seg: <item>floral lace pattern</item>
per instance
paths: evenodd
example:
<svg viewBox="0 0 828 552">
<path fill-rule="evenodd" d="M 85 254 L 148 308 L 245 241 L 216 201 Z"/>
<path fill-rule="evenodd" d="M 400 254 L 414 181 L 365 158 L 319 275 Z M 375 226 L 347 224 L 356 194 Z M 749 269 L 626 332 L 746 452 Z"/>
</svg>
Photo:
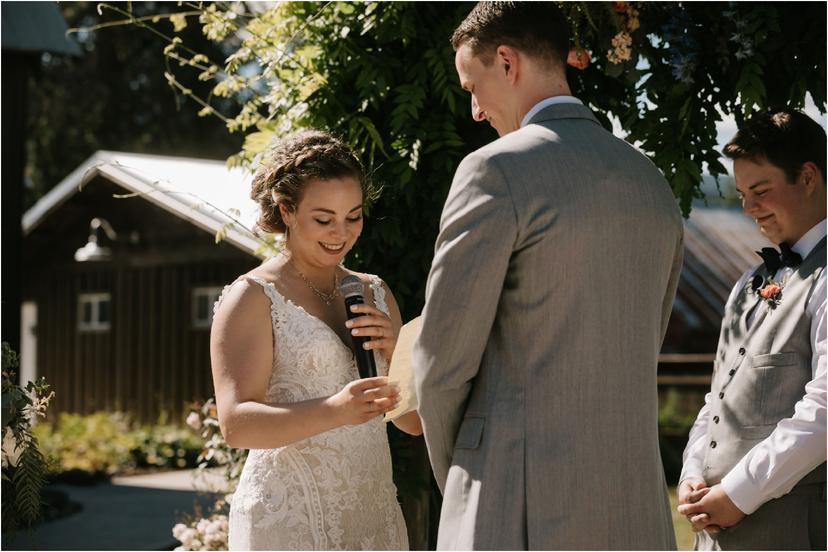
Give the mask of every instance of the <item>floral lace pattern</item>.
<svg viewBox="0 0 828 552">
<path fill-rule="evenodd" d="M 229 546 L 231 550 L 279 549 L 284 550 L 316 549 L 385 550 L 408 549 L 407 533 L 392 479 L 392 468 L 385 424 L 379 417 L 359 426 L 343 426 L 281 448 L 251 450 L 232 501 L 229 520 Z M 268 402 L 291 403 L 334 394 L 359 376 L 352 352 L 326 324 L 280 294 L 273 284 L 247 275 L 246 280 L 259 284 L 270 300 L 274 340 L 273 365 L 266 396 Z M 377 308 L 388 314 L 384 289 L 379 277 L 371 276 L 371 287 Z M 388 367 L 381 355 L 376 355 L 378 373 L 387 374 Z"/>
</svg>

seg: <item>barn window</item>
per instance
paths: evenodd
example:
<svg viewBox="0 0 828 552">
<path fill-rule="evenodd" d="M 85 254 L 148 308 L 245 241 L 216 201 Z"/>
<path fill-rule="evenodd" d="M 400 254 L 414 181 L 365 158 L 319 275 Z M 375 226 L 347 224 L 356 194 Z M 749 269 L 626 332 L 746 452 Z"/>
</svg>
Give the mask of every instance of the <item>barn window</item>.
<svg viewBox="0 0 828 552">
<path fill-rule="evenodd" d="M 78 299 L 78 331 L 85 332 L 107 331 L 110 329 L 111 317 L 110 313 L 111 299 L 111 293 L 81 293 Z"/>
<path fill-rule="evenodd" d="M 192 325 L 196 328 L 209 328 L 212 322 L 213 316 L 213 306 L 220 296 L 222 291 L 222 287 L 197 287 L 192 289 Z"/>
</svg>

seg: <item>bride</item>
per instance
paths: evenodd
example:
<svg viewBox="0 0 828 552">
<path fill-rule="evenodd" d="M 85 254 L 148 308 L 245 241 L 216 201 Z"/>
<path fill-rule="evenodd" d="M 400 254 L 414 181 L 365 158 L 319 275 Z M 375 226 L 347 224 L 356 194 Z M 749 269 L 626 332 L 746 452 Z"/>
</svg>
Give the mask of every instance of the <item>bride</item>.
<svg viewBox="0 0 828 552">
<path fill-rule="evenodd" d="M 285 251 L 227 286 L 217 304 L 211 335 L 211 359 L 220 426 L 229 446 L 251 449 L 230 507 L 229 549 L 408 549 L 406 528 L 396 496 L 385 424 L 380 417 L 398 404 L 399 392 L 384 375 L 359 380 L 352 347 L 352 335 L 371 337 L 365 348 L 373 349 L 379 374 L 386 374 L 402 319 L 392 293 L 379 277 L 351 272 L 340 264 L 362 231 L 366 180 L 361 162 L 349 148 L 325 132 L 305 131 L 281 142 L 255 176 L 251 195 L 261 205 L 260 228 L 270 232 L 285 232 Z M 339 281 L 347 275 L 356 275 L 365 283 L 365 304 L 353 308 L 362 315 L 347 323 L 344 301 L 339 292 Z M 416 435 L 423 432 L 416 411 L 394 420 L 401 430 Z"/>
</svg>

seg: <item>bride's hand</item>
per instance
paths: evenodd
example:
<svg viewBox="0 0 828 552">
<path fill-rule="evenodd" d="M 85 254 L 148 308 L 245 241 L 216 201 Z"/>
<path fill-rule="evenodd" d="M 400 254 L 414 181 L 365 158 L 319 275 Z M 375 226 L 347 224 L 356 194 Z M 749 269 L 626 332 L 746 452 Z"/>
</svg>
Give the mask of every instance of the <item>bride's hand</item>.
<svg viewBox="0 0 828 552">
<path fill-rule="evenodd" d="M 384 356 L 386 360 L 390 363 L 398 336 L 390 317 L 386 314 L 372 306 L 365 304 L 351 305 L 351 311 L 362 315 L 346 321 L 346 327 L 350 329 L 353 336 L 361 336 L 370 337 L 370 341 L 365 342 L 366 349 L 373 350 L 379 350 Z"/>
<path fill-rule="evenodd" d="M 343 425 L 356 425 L 364 423 L 375 417 L 383 414 L 394 409 L 400 401 L 399 389 L 394 385 L 389 384 L 387 376 L 378 377 L 355 380 L 346 385 L 341 391 L 330 397 L 325 401 L 333 410 Z"/>
</svg>

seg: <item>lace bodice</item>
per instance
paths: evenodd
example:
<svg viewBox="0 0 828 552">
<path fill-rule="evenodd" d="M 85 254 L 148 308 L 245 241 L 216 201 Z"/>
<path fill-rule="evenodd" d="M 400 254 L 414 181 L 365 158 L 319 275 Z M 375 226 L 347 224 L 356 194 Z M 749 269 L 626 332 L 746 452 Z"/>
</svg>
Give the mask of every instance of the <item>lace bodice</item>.
<svg viewBox="0 0 828 552">
<path fill-rule="evenodd" d="M 238 487 L 232 499 L 230 515 L 230 549 L 408 549 L 407 534 L 392 479 L 391 458 L 384 421 L 379 417 L 364 424 L 340 427 L 281 448 L 250 450 Z M 359 376 L 352 352 L 330 327 L 279 293 L 274 284 L 247 275 L 248 280 L 260 285 L 270 300 L 273 335 L 273 366 L 266 395 L 267 402 L 291 403 L 332 395 Z M 373 275 L 370 280 L 376 307 L 388 314 L 384 288 L 379 278 Z M 387 364 L 380 354 L 376 356 L 378 374 L 387 374 Z"/>
</svg>

